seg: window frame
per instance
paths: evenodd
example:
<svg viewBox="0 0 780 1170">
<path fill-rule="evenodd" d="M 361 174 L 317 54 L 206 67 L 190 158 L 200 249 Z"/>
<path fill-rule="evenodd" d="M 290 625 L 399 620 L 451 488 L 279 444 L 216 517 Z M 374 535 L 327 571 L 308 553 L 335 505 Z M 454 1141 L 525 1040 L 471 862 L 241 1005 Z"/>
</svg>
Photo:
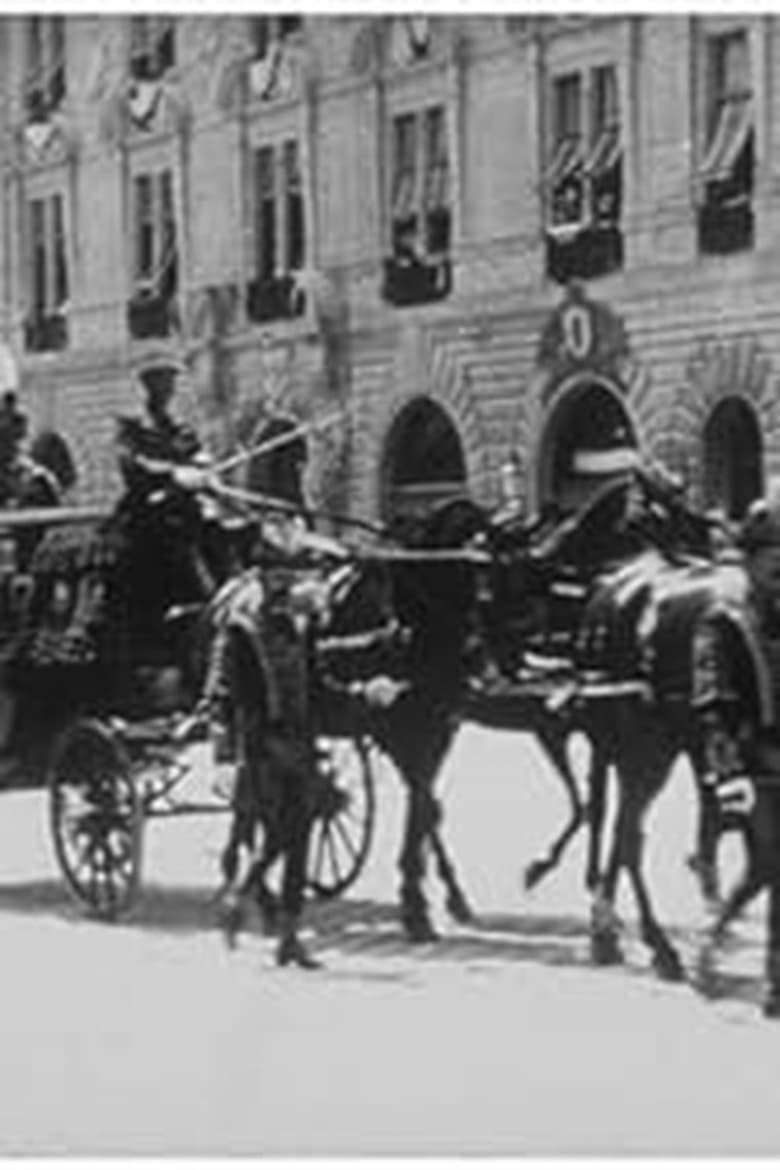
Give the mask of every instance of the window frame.
<svg viewBox="0 0 780 1170">
<path fill-rule="evenodd" d="M 450 257 L 452 248 L 453 201 L 452 180 L 453 166 L 451 152 L 449 120 L 451 116 L 447 101 L 432 95 L 411 107 L 403 106 L 392 113 L 389 120 L 389 174 L 387 195 L 389 214 L 389 248 L 391 258 L 397 259 L 403 248 L 400 237 L 407 232 L 414 235 L 414 253 L 422 263 L 435 263 Z M 441 232 L 446 238 L 440 247 L 431 247 L 431 239 Z M 404 214 L 399 211 L 400 197 L 405 187 Z M 430 133 L 435 121 L 440 122 L 437 136 Z M 437 186 L 439 190 L 436 197 L 431 200 L 431 192 Z M 403 145 L 412 149 L 400 150 L 403 137 L 408 140 Z M 402 128 L 410 131 L 407 136 L 401 133 Z"/>
<path fill-rule="evenodd" d="M 177 222 L 174 191 L 174 167 L 168 162 L 160 162 L 135 169 L 130 177 L 130 211 L 132 235 L 131 268 L 130 276 L 131 297 L 160 297 L 168 301 L 174 299 L 178 291 L 179 250 L 180 246 L 180 226 Z M 147 219 L 140 218 L 142 184 L 148 190 Z M 144 254 L 148 249 L 151 271 L 144 271 Z M 145 235 L 148 239 L 148 246 L 144 242 Z"/>
<path fill-rule="evenodd" d="M 698 254 L 703 257 L 749 251 L 755 247 L 755 214 L 758 141 L 758 68 L 751 19 L 708 20 L 701 26 L 699 42 L 698 122 L 696 142 L 694 187 Z M 742 83 L 731 89 L 727 67 L 728 43 L 741 43 Z"/>
<path fill-rule="evenodd" d="M 297 132 L 285 132 L 276 136 L 253 143 L 251 149 L 252 194 L 251 215 L 254 263 L 253 276 L 260 281 L 289 277 L 305 268 L 309 246 L 304 195 L 304 182 L 301 163 L 301 142 Z M 273 266 L 265 262 L 262 242 L 261 211 L 263 204 L 272 207 L 273 223 Z M 264 193 L 260 188 L 260 157 L 270 158 L 270 165 L 265 171 L 271 181 Z M 290 226 L 296 213 L 300 215 L 302 239 L 294 240 Z M 288 161 L 294 156 L 295 175 L 288 171 Z M 299 208 L 299 212 L 291 212 L 292 199 Z M 299 256 L 300 264 L 292 263 Z"/>
<path fill-rule="evenodd" d="M 36 186 L 25 194 L 23 251 L 24 347 L 28 353 L 43 353 L 65 349 L 68 343 L 68 317 L 72 284 L 69 211 L 69 195 L 61 185 L 48 183 Z"/>
<path fill-rule="evenodd" d="M 605 225 L 622 231 L 622 198 L 618 198 L 618 209 L 612 218 L 606 218 L 600 223 L 595 203 L 598 181 L 623 162 L 625 154 L 624 129 L 626 121 L 625 101 L 621 101 L 619 66 L 617 59 L 600 56 L 584 64 L 557 69 L 550 77 L 551 132 L 548 136 L 545 172 L 544 176 L 545 230 L 548 234 L 576 232 Z M 555 223 L 554 215 L 555 183 L 562 183 L 579 171 L 579 214 Z M 558 99 L 559 86 L 577 80 L 577 128 L 558 125 L 560 103 Z M 612 117 L 606 112 L 602 121 L 597 108 L 599 79 L 612 79 L 605 89 L 611 88 L 614 95 Z"/>
</svg>

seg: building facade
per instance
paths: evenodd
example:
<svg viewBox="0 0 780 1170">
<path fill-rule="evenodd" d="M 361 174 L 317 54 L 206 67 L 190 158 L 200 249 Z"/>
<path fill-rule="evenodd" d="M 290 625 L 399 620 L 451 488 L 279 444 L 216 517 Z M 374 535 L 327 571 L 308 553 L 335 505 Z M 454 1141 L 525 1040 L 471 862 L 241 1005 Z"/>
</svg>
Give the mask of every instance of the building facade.
<svg viewBox="0 0 780 1170">
<path fill-rule="evenodd" d="M 494 504 L 510 467 L 528 508 L 576 501 L 604 446 L 618 435 L 683 473 L 696 500 L 738 516 L 780 466 L 780 18 L 737 13 L 615 16 L 225 16 L 7 16 L 0 22 L 3 122 L 0 329 L 21 370 L 22 396 L 36 427 L 56 430 L 71 447 L 79 469 L 78 499 L 108 501 L 117 489 L 113 441 L 116 415 L 134 409 L 133 369 L 162 355 L 180 358 L 189 370 L 186 404 L 217 455 L 249 442 L 269 411 L 324 423 L 312 441 L 311 491 L 317 501 L 375 519 L 465 486 L 479 502 Z"/>
</svg>

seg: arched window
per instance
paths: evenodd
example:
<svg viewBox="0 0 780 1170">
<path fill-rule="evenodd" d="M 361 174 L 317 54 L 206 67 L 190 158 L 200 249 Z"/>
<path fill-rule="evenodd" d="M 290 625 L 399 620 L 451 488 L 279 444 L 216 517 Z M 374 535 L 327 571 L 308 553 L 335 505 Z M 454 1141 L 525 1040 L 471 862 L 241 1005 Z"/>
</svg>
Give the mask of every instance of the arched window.
<svg viewBox="0 0 780 1170">
<path fill-rule="evenodd" d="M 704 432 L 704 493 L 707 506 L 722 508 L 731 519 L 741 519 L 752 501 L 763 493 L 762 443 L 759 423 L 753 406 L 743 398 L 733 395 L 722 399 L 713 410 L 707 421 Z"/>
</svg>

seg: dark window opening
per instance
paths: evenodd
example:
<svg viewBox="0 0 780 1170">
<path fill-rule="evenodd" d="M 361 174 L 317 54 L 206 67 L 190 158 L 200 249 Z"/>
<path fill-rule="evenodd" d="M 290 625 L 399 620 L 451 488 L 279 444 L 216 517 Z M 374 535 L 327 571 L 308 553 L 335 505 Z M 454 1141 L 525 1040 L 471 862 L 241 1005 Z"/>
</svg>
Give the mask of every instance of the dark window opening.
<svg viewBox="0 0 780 1170">
<path fill-rule="evenodd" d="M 547 198 L 547 271 L 552 278 L 563 283 L 573 278 L 592 279 L 621 267 L 623 262 L 622 207 L 622 152 L 620 110 L 616 71 L 613 65 L 596 67 L 585 73 L 569 73 L 554 79 L 552 95 L 552 133 L 550 157 L 545 179 Z"/>
<path fill-rule="evenodd" d="M 707 137 L 699 175 L 700 201 L 698 212 L 698 240 L 701 253 L 724 254 L 752 248 L 754 240 L 754 219 L 753 206 L 755 154 L 754 112 L 747 33 L 741 30 L 711 38 L 708 43 L 708 66 Z"/>
<path fill-rule="evenodd" d="M 137 338 L 169 335 L 176 323 L 176 298 L 178 283 L 177 235 L 172 172 L 165 170 L 140 174 L 135 177 L 133 186 L 134 257 L 133 264 L 133 292 L 128 305 L 128 325 L 132 336 Z"/>
<path fill-rule="evenodd" d="M 63 349 L 67 344 L 68 334 L 67 320 L 68 272 L 63 203 L 60 193 L 49 197 L 32 200 L 28 206 L 29 249 L 28 254 L 28 283 L 29 309 L 24 324 L 25 346 L 29 351 L 38 352 Z"/>
<path fill-rule="evenodd" d="M 255 226 L 255 275 L 247 287 L 246 306 L 251 321 L 262 322 L 298 316 L 305 310 L 305 298 L 298 277 L 305 264 L 306 242 L 304 202 L 298 143 L 293 139 L 285 141 L 278 150 L 271 146 L 262 146 L 254 152 Z"/>
<path fill-rule="evenodd" d="M 451 203 L 449 155 L 445 109 L 437 105 L 419 113 L 408 113 L 397 116 L 392 122 L 391 255 L 385 262 L 383 296 L 396 306 L 417 304 L 446 297 L 451 289 Z"/>
</svg>

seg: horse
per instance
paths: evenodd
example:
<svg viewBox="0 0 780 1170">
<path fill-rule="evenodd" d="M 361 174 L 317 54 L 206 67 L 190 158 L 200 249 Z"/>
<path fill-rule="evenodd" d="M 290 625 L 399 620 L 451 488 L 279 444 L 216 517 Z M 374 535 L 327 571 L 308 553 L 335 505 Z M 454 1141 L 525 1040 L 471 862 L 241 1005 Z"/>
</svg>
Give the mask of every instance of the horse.
<svg viewBox="0 0 780 1170">
<path fill-rule="evenodd" d="M 615 767 L 619 781 L 618 807 L 611 853 L 593 903 L 591 941 L 594 961 L 604 964 L 620 962 L 619 923 L 613 907 L 621 870 L 626 869 L 638 904 L 641 937 L 651 951 L 657 973 L 670 981 L 684 978 L 681 957 L 656 917 L 642 870 L 642 827 L 646 815 L 670 776 L 672 765 L 681 753 L 688 754 L 699 777 L 706 771 L 700 726 L 691 707 L 694 636 L 698 621 L 715 601 L 739 607 L 746 591 L 744 569 L 736 562 L 677 564 L 658 553 L 645 553 L 600 578 L 590 597 L 579 629 L 576 660 L 581 671 L 597 671 L 614 682 L 633 680 L 643 684 L 643 691 L 603 703 L 588 703 L 582 717 L 590 735 L 601 743 Z M 720 931 L 742 903 L 738 898 L 730 900 Z"/>
<path fill-rule="evenodd" d="M 691 510 L 652 476 L 640 471 L 606 484 L 579 513 L 547 525 L 498 515 L 495 519 L 467 499 L 456 500 L 430 515 L 417 543 L 426 546 L 464 547 L 473 540 L 485 554 L 485 565 L 471 570 L 470 599 L 465 601 L 461 576 L 459 596 L 447 597 L 453 580 L 445 574 L 437 580 L 427 573 L 427 590 L 439 593 L 439 617 L 455 610 L 461 615 L 443 641 L 450 647 L 448 667 L 455 673 L 452 649 L 465 630 L 473 648 L 464 647 L 460 660 L 461 680 L 455 705 L 460 716 L 487 726 L 532 732 L 564 785 L 569 801 L 569 817 L 546 851 L 532 860 L 525 870 L 525 888 L 532 888 L 555 868 L 582 826 L 590 827 L 584 884 L 592 893 L 599 882 L 601 845 L 610 754 L 609 739 L 592 734 L 580 708 L 567 701 L 572 675 L 572 651 L 587 599 L 600 573 L 611 566 L 623 564 L 650 548 L 675 563 L 708 563 L 714 552 L 711 520 Z M 588 803 L 583 802 L 566 748 L 573 732 L 585 732 L 592 748 L 587 781 Z M 704 789 L 699 847 L 703 876 L 711 882 L 715 839 L 708 795 Z M 471 618 L 464 623 L 462 605 L 470 608 Z"/>
</svg>

